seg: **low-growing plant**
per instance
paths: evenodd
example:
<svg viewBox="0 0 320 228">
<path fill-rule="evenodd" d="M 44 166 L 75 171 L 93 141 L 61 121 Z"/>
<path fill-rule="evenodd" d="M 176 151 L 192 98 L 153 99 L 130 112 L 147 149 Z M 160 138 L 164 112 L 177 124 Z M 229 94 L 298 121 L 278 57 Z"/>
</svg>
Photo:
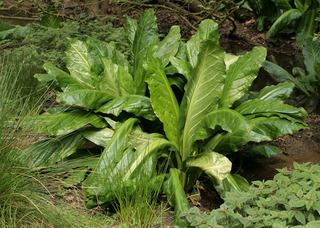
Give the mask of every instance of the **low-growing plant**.
<svg viewBox="0 0 320 228">
<path fill-rule="evenodd" d="M 162 218 L 164 214 L 164 205 L 158 205 L 158 199 L 161 192 L 161 188 L 162 184 L 160 183 L 157 189 L 149 184 L 150 178 L 146 179 L 140 179 L 140 182 L 132 193 L 132 190 L 124 188 L 119 189 L 119 191 L 115 190 L 114 194 L 115 196 L 114 209 L 115 207 L 117 213 L 117 217 L 119 221 L 123 226 L 144 228 L 151 227 L 162 224 Z M 118 186 L 127 183 L 119 183 Z M 118 180 L 121 182 L 121 179 Z"/>
<path fill-rule="evenodd" d="M 64 53 L 69 43 L 68 38 L 72 38 L 85 39 L 89 37 L 94 37 L 98 39 L 110 42 L 114 41 L 119 49 L 124 52 L 127 50 L 128 44 L 123 35 L 123 28 L 113 28 L 110 22 L 108 25 L 100 21 L 90 21 L 81 23 L 76 21 L 67 21 L 61 22 L 59 27 L 50 27 L 35 23 L 31 23 L 24 26 L 19 26 L 9 27 L 2 31 L 0 29 L 0 46 L 4 49 L 3 53 L 9 53 L 11 57 L 30 65 L 37 66 L 39 73 L 42 65 L 46 62 L 51 62 L 60 67 L 65 67 L 65 57 Z"/>
<path fill-rule="evenodd" d="M 263 67 L 270 75 L 275 81 L 280 82 L 288 81 L 294 83 L 296 88 L 305 95 L 307 100 L 306 102 L 308 107 L 311 111 L 315 109 L 319 103 L 320 89 L 320 70 L 319 66 L 320 62 L 320 41 L 316 39 L 308 39 L 305 43 L 303 48 L 303 52 L 305 69 L 298 67 L 294 67 L 291 74 L 284 69 L 280 66 L 274 63 L 267 61 L 263 64 Z"/>
<path fill-rule="evenodd" d="M 36 90 L 37 87 L 24 89 L 29 86 L 23 79 L 18 77 L 23 67 L 15 62 L 11 62 L 7 59 L 0 58 L 0 94 L 1 98 L 0 103 L 0 192 L 0 227 L 10 227 L 29 226 L 34 225 L 43 226 L 57 219 L 59 212 L 50 201 L 50 198 L 46 196 L 47 191 L 43 184 L 39 181 L 29 168 L 22 166 L 18 159 L 17 146 L 20 142 L 18 141 L 23 141 L 20 127 L 26 115 L 33 111 L 37 110 L 37 107 L 41 105 L 41 102 L 35 103 L 33 99 L 29 98 L 32 93 Z M 60 226 L 65 222 L 61 220 L 54 223 Z"/>
<path fill-rule="evenodd" d="M 187 221 L 188 227 L 273 227 L 277 228 L 284 227 L 320 227 L 320 195 L 319 191 L 320 185 L 320 165 L 302 164 L 294 163 L 294 170 L 289 170 L 286 168 L 278 170 L 279 172 L 272 180 L 262 181 L 254 181 L 247 192 L 227 192 L 224 202 L 219 208 L 207 213 L 202 212 L 197 208 L 192 208 L 182 214 L 182 218 Z"/>
<path fill-rule="evenodd" d="M 55 81 L 61 89 L 57 94 L 59 106 L 32 120 L 33 127 L 53 137 L 32 146 L 22 153 L 22 159 L 28 162 L 30 166 L 46 166 L 75 155 L 84 143 L 89 141 L 104 148 L 93 172 L 89 174 L 82 185 L 86 196 L 86 205 L 90 207 L 114 201 L 116 197 L 115 192 L 124 190 L 130 195 L 136 191 L 141 181 L 150 180 L 147 185 L 158 190 L 164 181 L 163 188 L 167 195 L 169 203 L 175 207 L 177 215 L 188 207 L 188 203 L 185 192 L 191 189 L 202 172 L 207 174 L 216 188 L 222 193 L 227 188 L 242 189 L 239 179 L 230 174 L 232 164 L 226 156 L 237 151 L 250 142 L 269 141 L 276 137 L 294 132 L 306 127 L 302 119 L 306 116 L 305 110 L 288 105 L 283 102 L 291 94 L 293 83 L 284 83 L 264 88 L 252 98 L 239 101 L 248 91 L 266 57 L 266 49 L 258 47 L 243 55 L 237 56 L 225 53 L 219 44 L 218 24 L 211 20 L 206 20 L 201 23 L 196 34 L 187 42 L 181 41 L 179 27 L 173 26 L 166 37 L 159 41 L 156 20 L 153 10 L 147 10 L 138 22 L 128 17 L 125 29 L 130 45 L 131 54 L 128 59 L 112 45 L 91 38 L 84 42 L 74 39 L 66 53 L 68 72 L 63 71 L 50 64 L 44 66 L 48 73 L 35 76 L 42 81 Z M 159 168 L 164 161 L 169 168 L 159 173 Z"/>
</svg>

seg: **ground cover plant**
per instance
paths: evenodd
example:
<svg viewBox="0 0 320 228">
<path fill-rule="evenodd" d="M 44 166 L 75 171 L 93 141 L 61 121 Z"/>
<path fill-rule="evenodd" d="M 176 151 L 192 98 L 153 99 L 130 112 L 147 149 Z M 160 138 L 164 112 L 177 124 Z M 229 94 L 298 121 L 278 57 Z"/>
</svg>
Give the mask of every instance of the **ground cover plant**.
<svg viewBox="0 0 320 228">
<path fill-rule="evenodd" d="M 227 155 L 237 151 L 250 142 L 270 141 L 279 136 L 296 132 L 306 127 L 303 119 L 306 115 L 305 110 L 285 104 L 284 100 L 291 94 L 294 85 L 290 83 L 282 83 L 264 88 L 253 96 L 245 96 L 266 57 L 266 50 L 259 46 L 240 56 L 228 54 L 220 47 L 218 25 L 213 20 L 205 20 L 200 24 L 197 32 L 187 42 L 181 41 L 179 27 L 173 26 L 165 37 L 160 41 L 153 10 L 147 10 L 138 22 L 128 17 L 125 28 L 130 47 L 130 54 L 128 58 L 116 49 L 114 45 L 90 38 L 85 41 L 71 40 L 69 48 L 66 53 L 68 71 L 64 71 L 49 63 L 43 65 L 48 74 L 39 74 L 35 77 L 44 82 L 53 81 L 60 88 L 57 92 L 58 106 L 48 109 L 45 113 L 30 120 L 35 129 L 48 135 L 48 138 L 29 147 L 21 155 L 21 160 L 28 163 L 29 167 L 46 167 L 62 160 L 77 159 L 80 151 L 86 151 L 86 144 L 91 141 L 96 147 L 89 152 L 101 155 L 90 174 L 80 179 L 86 198 L 86 206 L 91 208 L 101 204 L 112 203 L 117 199 L 116 192 L 126 192 L 127 196 L 133 195 L 142 181 L 156 191 L 160 188 L 166 193 L 169 203 L 175 207 L 177 223 L 182 225 L 178 215 L 188 207 L 188 203 L 185 192 L 191 190 L 199 176 L 204 173 L 208 176 L 212 184 L 222 195 L 231 188 L 239 190 L 247 186 L 231 173 L 232 164 Z"/>
<path fill-rule="evenodd" d="M 106 24 L 101 21 L 94 21 L 94 20 L 82 22 L 69 20 L 65 21 L 59 21 L 58 25 L 53 27 L 49 24 L 45 23 L 33 23 L 22 26 L 18 25 L 14 26 L 4 24 L 2 30 L 0 27 L 0 48 L 4 50 L 2 51 L 13 58 L 23 60 L 25 65 L 38 66 L 39 73 L 43 64 L 48 61 L 53 63 L 60 67 L 65 67 L 65 57 L 64 53 L 68 43 L 68 38 L 86 39 L 88 37 L 92 37 L 109 42 L 114 41 L 119 49 L 125 52 L 127 45 L 126 40 L 122 38 L 123 36 L 123 28 L 115 28 L 110 24 Z"/>
<path fill-rule="evenodd" d="M 188 227 L 282 227 L 320 227 L 320 216 L 319 191 L 320 183 L 319 178 L 320 166 L 317 164 L 301 164 L 295 163 L 293 171 L 286 168 L 279 170 L 279 172 L 272 180 L 262 181 L 254 181 L 247 192 L 228 192 L 221 207 L 208 213 L 203 213 L 197 208 L 191 208 L 182 215 L 185 220 L 188 221 Z"/>
</svg>

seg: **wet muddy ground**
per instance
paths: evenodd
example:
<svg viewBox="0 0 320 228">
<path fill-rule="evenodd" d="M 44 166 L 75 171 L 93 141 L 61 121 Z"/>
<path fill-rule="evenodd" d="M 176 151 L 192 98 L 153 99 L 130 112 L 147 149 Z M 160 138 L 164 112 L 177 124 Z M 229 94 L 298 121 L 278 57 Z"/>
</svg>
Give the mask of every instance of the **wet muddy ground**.
<svg viewBox="0 0 320 228">
<path fill-rule="evenodd" d="M 294 162 L 303 163 L 320 163 L 320 114 L 310 114 L 306 121 L 309 126 L 309 128 L 295 134 L 291 135 L 287 135 L 279 138 L 272 143 L 278 146 L 282 149 L 283 153 L 275 157 L 269 159 L 265 159 L 248 161 L 243 167 L 244 176 L 250 180 L 265 179 L 270 179 L 277 173 L 276 169 L 284 168 L 285 167 L 292 168 Z"/>
</svg>

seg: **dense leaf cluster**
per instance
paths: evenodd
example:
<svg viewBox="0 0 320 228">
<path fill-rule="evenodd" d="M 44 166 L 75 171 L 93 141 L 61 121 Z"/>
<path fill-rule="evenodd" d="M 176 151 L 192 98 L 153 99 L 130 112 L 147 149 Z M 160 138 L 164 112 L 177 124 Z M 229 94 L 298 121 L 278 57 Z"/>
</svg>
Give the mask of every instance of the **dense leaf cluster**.
<svg viewBox="0 0 320 228">
<path fill-rule="evenodd" d="M 320 41 L 317 39 L 307 39 L 304 44 L 303 51 L 304 63 L 306 71 L 300 67 L 295 67 L 292 69 L 292 73 L 290 73 L 281 67 L 271 62 L 266 61 L 263 66 L 266 71 L 270 74 L 275 81 L 280 82 L 289 81 L 295 84 L 295 87 L 303 93 L 308 97 L 307 101 L 310 109 L 315 110 L 319 102 L 320 90 Z"/>
<path fill-rule="evenodd" d="M 18 26 L 13 27 L 5 24 L 2 27 L 0 23 L 0 48 L 4 50 L 3 52 L 9 55 L 17 61 L 23 61 L 25 64 L 33 66 L 40 66 L 47 61 L 55 64 L 61 67 L 65 67 L 65 55 L 64 53 L 69 43 L 68 38 L 85 39 L 89 37 L 94 37 L 98 39 L 110 42 L 110 41 L 114 41 L 122 51 L 126 50 L 128 44 L 127 40 L 123 38 L 123 28 L 113 28 L 111 24 L 104 24 L 98 21 L 90 21 L 83 23 L 72 21 L 68 21 L 64 22 L 61 22 L 58 27 L 52 27 L 34 23 L 23 26 Z"/>
<path fill-rule="evenodd" d="M 272 227 L 276 228 L 289 227 L 320 227 L 320 211 L 320 165 L 302 164 L 294 163 L 294 170 L 290 171 L 286 168 L 280 170 L 273 180 L 261 181 L 255 181 L 247 192 L 230 192 L 226 194 L 225 201 L 221 207 L 209 213 L 203 213 L 197 208 L 191 208 L 181 216 L 187 221 L 190 227 Z"/>
<path fill-rule="evenodd" d="M 52 137 L 31 146 L 22 153 L 21 159 L 30 166 L 47 166 L 76 155 L 86 142 L 90 142 L 103 150 L 95 167 L 82 184 L 86 198 L 87 208 L 114 201 L 116 191 L 134 192 L 140 182 L 148 180 L 148 184 L 162 190 L 167 194 L 169 203 L 175 207 L 177 214 L 189 207 L 185 192 L 192 188 L 199 176 L 203 173 L 207 175 L 216 189 L 222 194 L 229 188 L 241 189 L 243 182 L 231 174 L 232 164 L 227 155 L 237 151 L 250 142 L 270 141 L 279 136 L 296 132 L 306 127 L 303 119 L 306 115 L 305 110 L 285 104 L 285 100 L 291 93 L 294 85 L 286 82 L 266 87 L 252 96 L 245 96 L 249 89 L 266 57 L 266 50 L 259 46 L 240 56 L 225 53 L 219 43 L 218 24 L 211 20 L 205 20 L 200 23 L 198 31 L 186 42 L 181 40 L 180 28 L 174 25 L 163 39 L 159 39 L 155 15 L 152 10 L 147 10 L 138 22 L 128 17 L 125 28 L 130 48 L 129 58 L 121 52 L 112 44 L 89 38 L 84 41 L 72 39 L 66 53 L 67 61 L 66 65 L 67 71 L 62 70 L 48 63 L 43 66 L 48 73 L 35 75 L 42 82 L 54 81 L 58 86 L 57 101 L 60 105 L 31 120 L 32 127 Z M 168 167 L 163 170 L 158 167 Z"/>
<path fill-rule="evenodd" d="M 258 17 L 257 21 L 258 29 L 262 30 L 266 22 L 273 23 L 266 35 L 269 38 L 273 37 L 281 33 L 296 33 L 297 40 L 298 44 L 302 44 L 306 39 L 313 36 L 315 32 L 319 31 L 319 25 L 317 20 L 320 7 L 320 2 L 317 0 L 303 1 L 305 0 L 294 0 L 296 1 L 288 0 L 247 0 L 249 5 L 257 15 Z"/>
</svg>

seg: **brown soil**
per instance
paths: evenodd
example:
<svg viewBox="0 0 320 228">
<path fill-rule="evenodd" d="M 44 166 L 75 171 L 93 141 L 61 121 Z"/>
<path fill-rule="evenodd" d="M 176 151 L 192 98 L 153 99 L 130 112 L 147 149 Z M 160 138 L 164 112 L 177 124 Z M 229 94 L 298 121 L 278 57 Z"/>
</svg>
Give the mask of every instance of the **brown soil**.
<svg viewBox="0 0 320 228">
<path fill-rule="evenodd" d="M 310 114 L 306 121 L 309 126 L 309 128 L 298 133 L 291 135 L 287 135 L 280 138 L 274 141 L 274 144 L 278 146 L 283 150 L 283 154 L 270 159 L 262 159 L 258 161 L 250 161 L 250 164 L 244 165 L 244 172 L 246 177 L 251 180 L 264 179 L 270 179 L 277 173 L 276 169 L 284 168 L 285 167 L 292 168 L 294 162 L 303 163 L 320 163 L 320 115 L 316 114 Z"/>
</svg>

